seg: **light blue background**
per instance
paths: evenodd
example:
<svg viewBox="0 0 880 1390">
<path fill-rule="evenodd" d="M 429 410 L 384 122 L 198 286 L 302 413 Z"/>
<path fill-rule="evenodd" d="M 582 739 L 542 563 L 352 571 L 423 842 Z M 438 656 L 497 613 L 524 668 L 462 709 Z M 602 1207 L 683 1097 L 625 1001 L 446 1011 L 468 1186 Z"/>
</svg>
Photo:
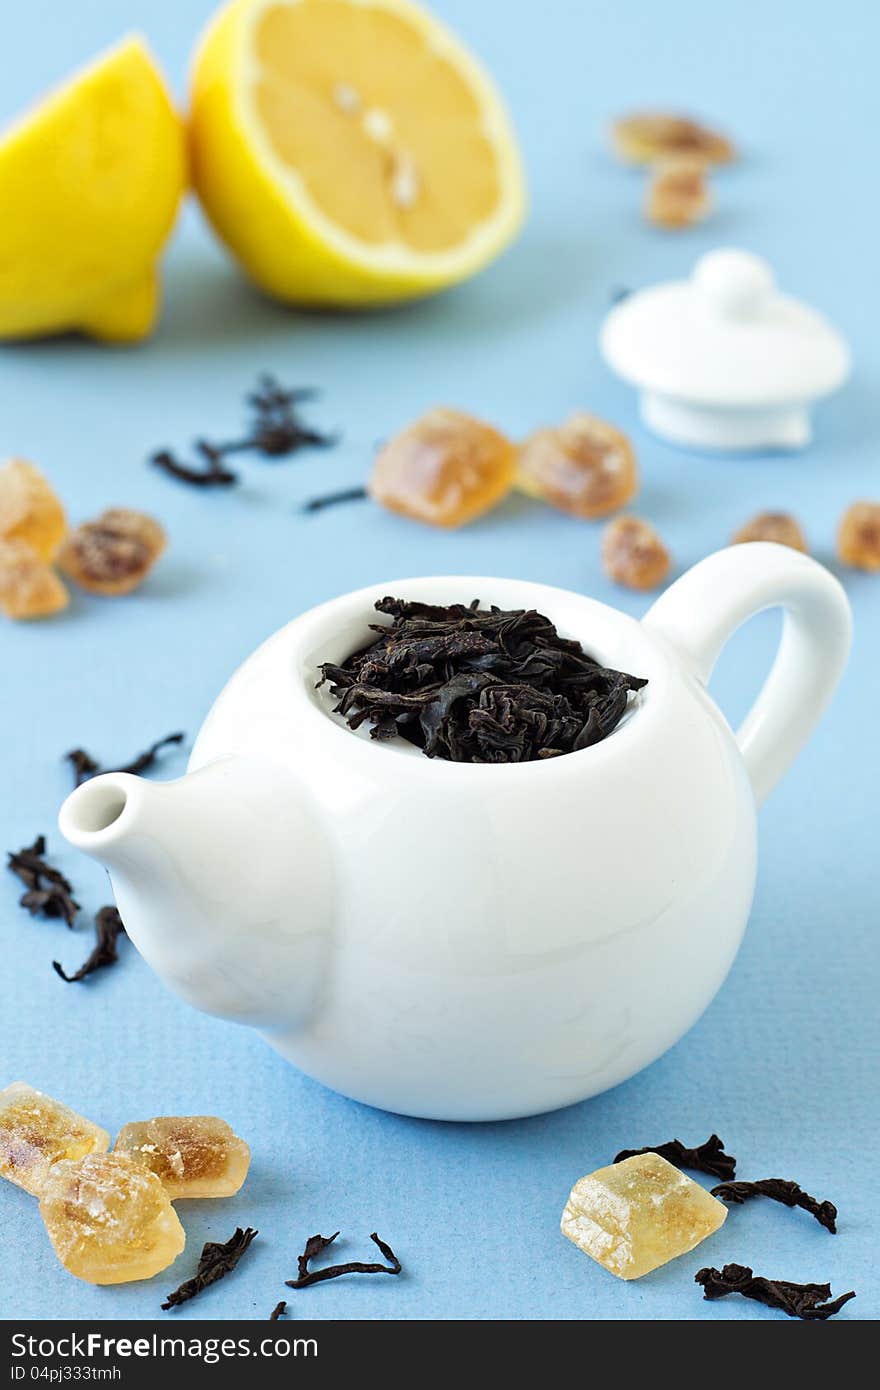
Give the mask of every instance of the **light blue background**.
<svg viewBox="0 0 880 1390">
<path fill-rule="evenodd" d="M 1 626 L 0 847 L 16 848 L 46 829 L 53 857 L 73 876 L 85 908 L 79 935 L 21 912 L 16 881 L 0 882 L 0 1083 L 22 1076 L 110 1128 L 154 1112 L 217 1112 L 232 1121 L 253 1146 L 252 1175 L 235 1201 L 186 1205 L 187 1252 L 151 1283 L 96 1290 L 69 1277 L 51 1255 L 31 1197 L 1 1185 L 0 1311 L 7 1317 L 155 1318 L 163 1295 L 193 1271 L 201 1244 L 250 1223 L 261 1235 L 238 1272 L 173 1317 L 267 1318 L 308 1234 L 343 1229 L 346 1258 L 366 1258 L 374 1228 L 401 1254 L 405 1278 L 342 1281 L 287 1294 L 297 1317 L 761 1319 L 775 1315 L 741 1299 L 706 1305 L 691 1279 L 700 1264 L 739 1260 L 764 1273 L 858 1290 L 846 1319 L 877 1315 L 875 1258 L 877 1095 L 878 577 L 845 574 L 858 625 L 854 657 L 831 714 L 761 817 L 761 873 L 751 925 L 729 981 L 695 1030 L 649 1071 L 592 1102 L 526 1122 L 467 1127 L 400 1119 L 357 1106 L 302 1078 L 251 1033 L 191 1012 L 123 945 L 123 963 L 83 986 L 64 986 L 49 968 L 53 956 L 75 967 L 89 948 L 89 914 L 108 898 L 102 874 L 61 846 L 53 819 L 70 780 L 60 755 L 78 744 L 113 762 L 174 728 L 194 734 L 214 694 L 253 645 L 302 609 L 356 585 L 419 572 L 498 572 L 575 588 L 640 615 L 648 600 L 613 589 L 600 572 L 597 528 L 514 498 L 486 519 L 452 536 L 409 524 L 365 503 L 309 518 L 296 514 L 301 498 L 363 480 L 375 442 L 437 400 L 469 408 L 517 435 L 578 405 L 610 417 L 633 434 L 645 480 L 637 508 L 659 525 L 682 569 L 725 542 L 737 525 L 763 506 L 790 507 L 804 522 L 815 553 L 832 564 L 836 519 L 853 498 L 879 495 L 876 56 L 880 13 L 870 0 L 604 3 L 438 0 L 436 7 L 490 65 L 511 105 L 528 164 L 532 213 L 519 243 L 476 282 L 420 306 L 357 318 L 290 314 L 250 291 L 190 206 L 166 259 L 166 309 L 157 335 L 140 349 L 115 351 L 76 341 L 0 349 L 0 452 L 30 456 L 47 469 L 78 520 L 114 503 L 147 508 L 167 524 L 172 548 L 146 588 L 123 602 L 76 597 L 68 614 L 50 624 Z M 595 332 L 612 290 L 682 273 L 701 250 L 728 242 L 768 255 L 784 284 L 825 311 L 851 336 L 857 370 L 850 385 L 818 413 L 816 444 L 802 456 L 724 462 L 681 453 L 644 434 L 630 393 L 600 365 Z M 789 1175 L 840 1207 L 840 1234 L 832 1239 L 806 1216 L 765 1202 L 734 1210 L 717 1240 L 634 1285 L 619 1284 L 560 1237 L 557 1220 L 572 1181 L 626 1147 L 676 1136 L 697 1143 L 715 1128 L 740 1159 L 740 1176 Z M 74 27 L 68 3 L 32 0 L 7 12 L 0 56 L 0 116 L 5 116 L 132 25 L 144 28 L 181 95 L 189 51 L 211 0 L 79 0 Z M 640 219 L 641 180 L 607 158 L 602 126 L 617 111 L 654 101 L 712 116 L 743 144 L 742 166 L 717 177 L 718 212 L 702 229 L 677 236 L 649 230 Z M 238 429 L 241 396 L 262 368 L 324 392 L 311 417 L 345 433 L 342 446 L 275 465 L 242 460 L 243 487 L 211 495 L 176 485 L 144 466 L 150 448 Z M 739 719 L 771 657 L 776 619 L 753 623 L 729 648 L 715 682 L 722 708 Z"/>
</svg>

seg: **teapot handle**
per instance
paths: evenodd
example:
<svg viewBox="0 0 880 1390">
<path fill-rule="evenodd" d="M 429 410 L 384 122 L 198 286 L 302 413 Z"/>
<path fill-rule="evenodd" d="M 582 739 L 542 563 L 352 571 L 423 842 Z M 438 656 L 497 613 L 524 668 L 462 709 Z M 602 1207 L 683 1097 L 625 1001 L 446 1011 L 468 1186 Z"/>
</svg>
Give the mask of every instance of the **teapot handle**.
<svg viewBox="0 0 880 1390">
<path fill-rule="evenodd" d="M 785 610 L 783 632 L 775 662 L 755 702 L 736 735 L 758 804 L 766 798 L 808 739 L 835 690 L 846 663 L 851 639 L 851 610 L 842 586 L 821 564 L 788 547 L 761 541 L 732 546 L 704 559 L 675 582 L 654 604 L 643 620 L 647 628 L 667 639 L 699 682 L 707 683 L 725 642 L 747 619 L 770 607 L 780 606 Z"/>
</svg>

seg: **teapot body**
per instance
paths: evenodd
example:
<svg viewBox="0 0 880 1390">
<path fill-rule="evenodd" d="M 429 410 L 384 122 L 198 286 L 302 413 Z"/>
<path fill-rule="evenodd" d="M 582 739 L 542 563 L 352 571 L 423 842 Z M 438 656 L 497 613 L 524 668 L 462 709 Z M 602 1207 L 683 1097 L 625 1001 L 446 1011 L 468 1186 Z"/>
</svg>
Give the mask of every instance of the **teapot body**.
<svg viewBox="0 0 880 1390">
<path fill-rule="evenodd" d="M 578 594 L 515 580 L 447 577 L 397 581 L 344 596 L 303 615 L 270 639 L 233 676 L 199 734 L 187 776 L 159 786 L 121 771 L 94 777 L 70 794 L 58 818 L 64 837 L 107 867 L 128 936 L 171 988 L 196 1007 L 259 1028 L 276 1048 L 313 1077 L 361 1102 L 411 1115 L 454 1120 L 494 1120 L 528 1115 L 584 1099 L 635 1074 L 677 1040 L 710 1002 L 734 958 L 748 915 L 755 880 L 755 808 L 793 761 L 829 701 L 846 662 L 851 614 L 840 584 L 814 560 L 783 546 L 753 542 L 708 556 L 663 593 L 641 623 Z M 428 603 L 472 602 L 541 611 L 603 664 L 648 679 L 609 738 L 577 753 L 519 764 L 472 765 L 432 760 L 401 738 L 380 744 L 342 724 L 316 679 L 322 662 L 339 664 L 370 641 L 375 601 L 389 593 Z M 749 714 L 735 736 L 706 691 L 713 664 L 729 636 L 753 614 L 774 605 L 785 609 L 777 659 Z"/>
<path fill-rule="evenodd" d="M 700 682 L 663 638 L 620 613 L 578 595 L 516 581 L 441 579 L 402 582 L 399 592 L 429 602 L 480 601 L 508 607 L 537 607 L 602 662 L 649 679 L 616 731 L 601 744 L 559 758 L 516 765 L 464 765 L 429 759 L 401 740 L 381 745 L 332 716 L 332 700 L 315 686 L 319 662 L 340 660 L 367 640 L 373 602 L 389 589 L 374 589 L 333 601 L 287 625 L 241 668 L 216 703 L 193 750 L 192 770 L 231 756 L 271 757 L 305 787 L 328 848 L 329 940 L 310 1009 L 263 1029 L 271 1044 L 312 1077 L 358 1101 L 406 1114 L 456 1120 L 494 1120 L 540 1112 L 587 1098 L 629 1077 L 662 1054 L 690 1027 L 712 999 L 733 961 L 750 911 L 756 868 L 755 800 L 734 735 Z M 298 845 L 290 844 L 289 930 L 301 933 L 312 906 L 296 893 Z"/>
</svg>

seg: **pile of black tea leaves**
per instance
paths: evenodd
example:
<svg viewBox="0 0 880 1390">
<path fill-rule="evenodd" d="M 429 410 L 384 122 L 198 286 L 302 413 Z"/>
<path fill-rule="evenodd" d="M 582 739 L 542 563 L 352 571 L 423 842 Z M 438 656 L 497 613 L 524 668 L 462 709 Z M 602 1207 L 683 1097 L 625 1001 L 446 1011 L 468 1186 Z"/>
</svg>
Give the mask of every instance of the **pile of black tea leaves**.
<svg viewBox="0 0 880 1390">
<path fill-rule="evenodd" d="M 606 738 L 620 722 L 631 696 L 647 684 L 645 679 L 601 666 L 576 640 L 561 637 L 550 619 L 536 611 L 481 608 L 478 602 L 440 606 L 386 597 L 374 604 L 378 612 L 391 618 L 391 625 L 371 625 L 377 637 L 367 646 L 351 654 L 341 665 L 323 663 L 319 685 L 326 683 L 337 702 L 335 709 L 353 730 L 369 720 L 373 739 L 387 740 L 400 736 L 420 748 L 427 756 L 472 763 L 526 762 L 579 751 Z"/>
</svg>

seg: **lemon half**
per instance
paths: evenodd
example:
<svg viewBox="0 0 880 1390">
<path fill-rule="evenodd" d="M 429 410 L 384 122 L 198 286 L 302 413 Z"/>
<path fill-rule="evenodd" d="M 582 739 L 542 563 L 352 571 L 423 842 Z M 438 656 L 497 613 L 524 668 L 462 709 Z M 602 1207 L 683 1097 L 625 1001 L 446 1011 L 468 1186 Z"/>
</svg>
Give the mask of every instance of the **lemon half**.
<svg viewBox="0 0 880 1390">
<path fill-rule="evenodd" d="M 185 182 L 186 153 L 183 128 L 160 74 L 144 42 L 134 35 L 103 55 L 0 135 L 0 337 L 28 337 L 74 329 L 111 341 L 135 341 L 151 331 L 158 309 L 157 257 L 171 229 Z"/>
<path fill-rule="evenodd" d="M 500 97 L 486 72 L 446 28 L 410 0 L 235 0 L 214 18 L 195 56 L 189 141 L 194 183 L 210 221 L 252 278 L 269 293 L 289 302 L 347 305 L 381 303 L 422 295 L 468 277 L 491 260 L 517 232 L 524 210 L 523 176 L 515 139 Z"/>
</svg>

